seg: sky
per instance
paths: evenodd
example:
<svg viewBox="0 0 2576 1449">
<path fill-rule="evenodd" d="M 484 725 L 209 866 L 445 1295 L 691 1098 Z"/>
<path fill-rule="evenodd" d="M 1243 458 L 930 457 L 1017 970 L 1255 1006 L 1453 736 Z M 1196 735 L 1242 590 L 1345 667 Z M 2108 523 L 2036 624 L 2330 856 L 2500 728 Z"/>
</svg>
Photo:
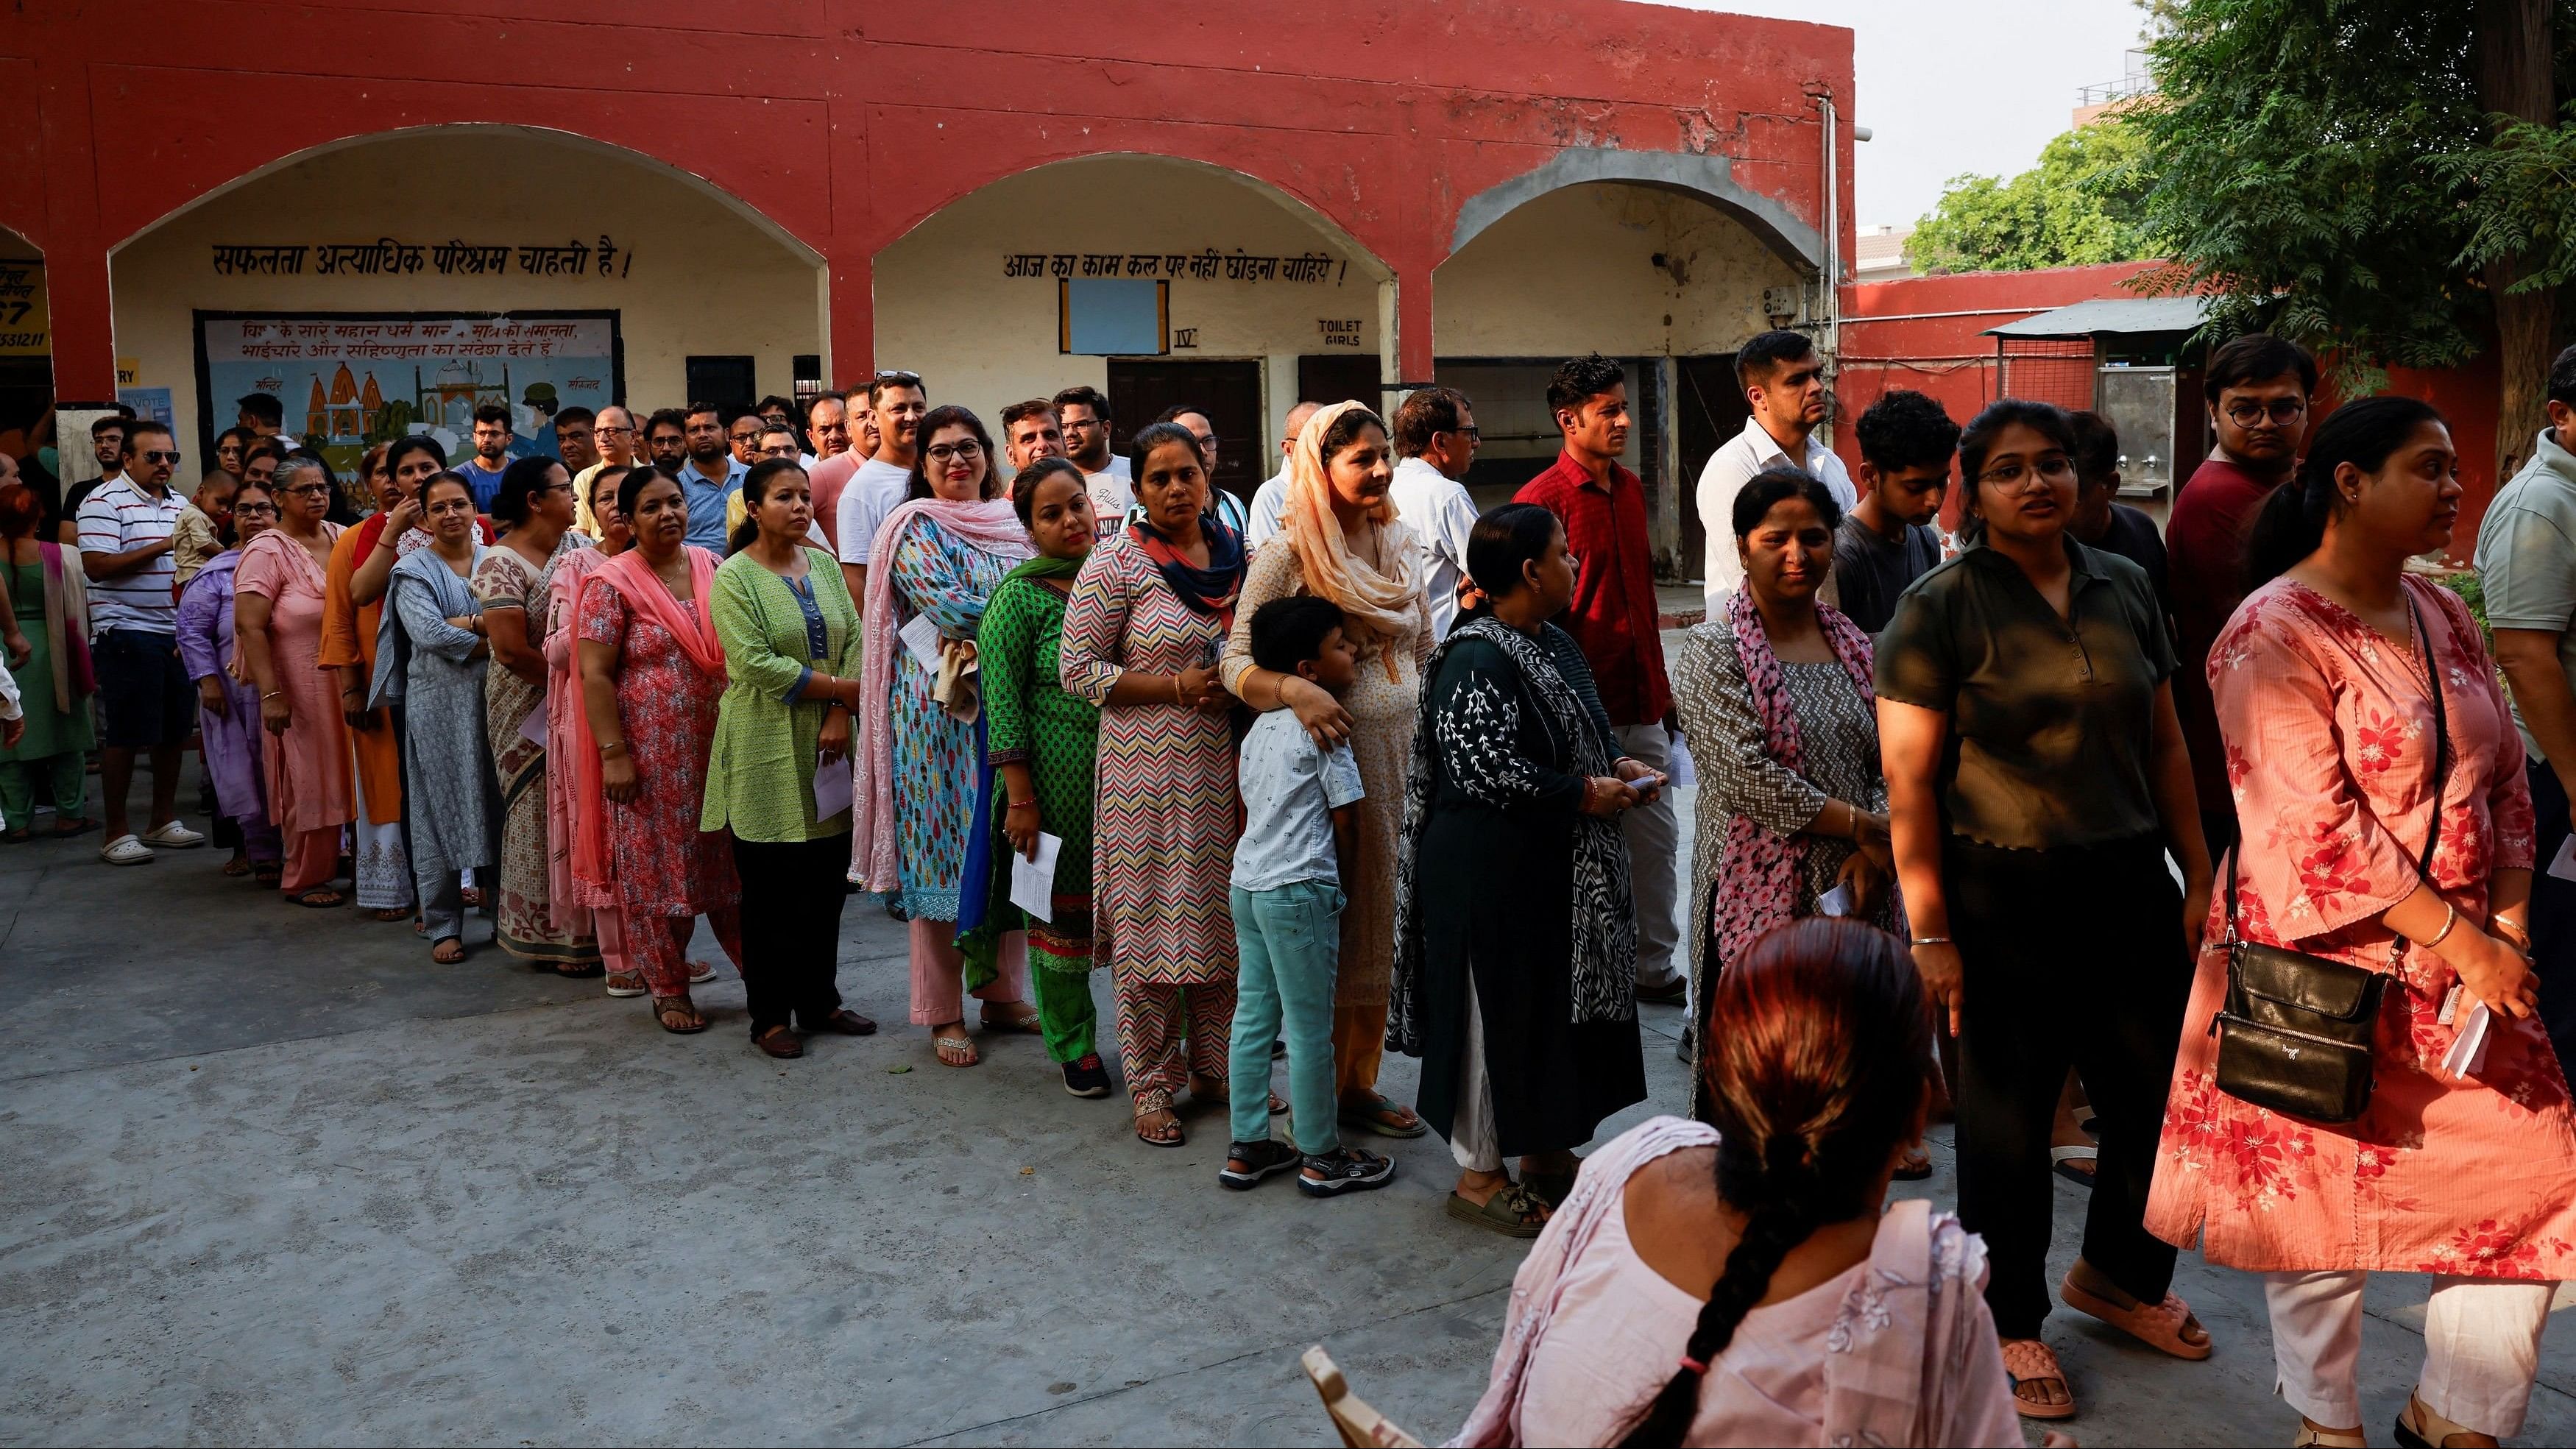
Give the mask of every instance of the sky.
<svg viewBox="0 0 2576 1449">
<path fill-rule="evenodd" d="M 2080 86 L 2118 80 L 2125 72 L 2124 52 L 2138 45 L 2145 12 L 2132 0 L 1666 0 L 1701 8 L 1843 26 L 1854 29 L 1857 101 L 1850 118 L 1874 131 L 1874 140 L 1856 146 L 1856 223 L 1908 225 L 1934 206 L 1948 178 L 1967 172 L 2010 176 L 2031 166 L 2045 142 L 2068 128 Z"/>
</svg>

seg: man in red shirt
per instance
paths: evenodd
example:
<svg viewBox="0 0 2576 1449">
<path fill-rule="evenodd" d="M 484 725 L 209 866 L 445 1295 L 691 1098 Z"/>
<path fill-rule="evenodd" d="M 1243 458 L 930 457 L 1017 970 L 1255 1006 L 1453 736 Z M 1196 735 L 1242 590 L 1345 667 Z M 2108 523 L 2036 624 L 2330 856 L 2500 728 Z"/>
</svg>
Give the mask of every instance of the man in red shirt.
<svg viewBox="0 0 2576 1449">
<path fill-rule="evenodd" d="M 2177 494 L 2167 527 L 2168 572 L 2180 657 L 2173 693 L 2194 773 L 2204 831 L 2214 858 L 2237 839 L 2238 832 L 2223 744 L 2204 667 L 2212 646 L 2247 592 L 2243 575 L 2245 542 L 2266 499 L 2296 469 L 2319 372 L 2311 355 L 2293 343 L 2264 334 L 2246 334 L 2221 345 L 2209 358 L 2204 387 L 2218 445 Z"/>
<path fill-rule="evenodd" d="M 1565 440 L 1558 462 L 1523 486 L 1514 501 L 1545 506 L 1561 520 L 1578 567 L 1574 598 L 1557 621 L 1580 645 L 1623 754 L 1663 774 L 1671 768 L 1672 701 L 1664 664 L 1641 480 L 1617 461 L 1627 443 L 1630 425 L 1623 369 L 1597 354 L 1561 364 L 1548 385 L 1546 400 Z M 1637 993 L 1641 1000 L 1680 1003 L 1687 993 L 1687 978 L 1674 964 L 1679 937 L 1676 817 L 1668 795 L 1660 793 L 1622 816 L 1638 918 Z"/>
</svg>

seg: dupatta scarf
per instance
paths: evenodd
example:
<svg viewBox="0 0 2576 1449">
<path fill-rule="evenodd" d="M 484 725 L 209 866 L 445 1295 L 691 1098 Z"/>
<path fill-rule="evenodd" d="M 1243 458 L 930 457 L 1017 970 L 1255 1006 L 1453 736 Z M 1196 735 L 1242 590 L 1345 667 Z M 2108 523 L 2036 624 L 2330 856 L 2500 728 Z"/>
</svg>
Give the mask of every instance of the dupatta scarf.
<svg viewBox="0 0 2576 1449">
<path fill-rule="evenodd" d="M 1322 442 L 1335 420 L 1364 404 L 1350 400 L 1318 410 L 1302 428 L 1291 452 L 1282 532 L 1290 539 L 1308 592 L 1335 604 L 1350 619 L 1381 640 L 1394 638 L 1416 620 L 1422 592 L 1422 570 L 1410 539 L 1389 537 L 1397 526 L 1397 510 L 1391 497 L 1382 500 L 1370 513 L 1388 569 L 1385 573 L 1352 555 L 1334 511 L 1328 459 L 1323 456 Z"/>
<path fill-rule="evenodd" d="M 67 568 L 61 544 L 39 542 L 38 549 L 42 575 L 44 623 L 51 646 L 49 662 L 54 701 L 58 711 L 68 713 L 77 701 L 95 693 L 96 683 L 88 643 L 90 628 L 84 572 L 75 561 Z"/>
<path fill-rule="evenodd" d="M 1739 813 L 1729 817 L 1718 867 L 1713 918 L 1719 967 L 1732 962 L 1762 933 L 1793 918 L 1807 842 L 1803 835 L 1782 837 Z M 1794 700 L 1748 588 L 1739 588 L 1729 597 L 1728 622 L 1769 756 L 1783 768 L 1803 776 L 1807 768 Z M 1816 607 L 1820 631 L 1864 703 L 1874 704 L 1871 639 L 1838 610 L 1820 602 Z"/>
<path fill-rule="evenodd" d="M 657 576 L 639 548 L 631 547 L 599 564 L 589 575 L 617 594 L 632 612 L 653 619 L 672 635 L 685 659 L 718 684 L 726 679 L 725 661 L 712 618 L 711 599 L 715 559 L 707 550 L 683 544 L 683 553 L 689 564 L 695 607 L 683 606 Z M 602 889 L 612 886 L 607 840 L 607 815 L 600 755 L 586 705 L 573 710 L 576 828 L 572 851 L 573 874 L 587 885 Z M 581 636 L 577 617 L 573 638 L 575 688 L 580 688 L 577 655 Z"/>
<path fill-rule="evenodd" d="M 874 892 L 897 889 L 897 824 L 892 795 L 892 720 L 888 697 L 898 642 L 891 564 L 903 538 L 920 521 L 927 520 L 976 549 L 1013 564 L 1029 559 L 1035 549 L 1008 499 L 957 501 L 934 497 L 907 501 L 891 512 L 872 543 L 864 609 L 863 703 L 851 768 L 865 772 L 854 777 L 853 859 L 849 878 Z"/>
</svg>

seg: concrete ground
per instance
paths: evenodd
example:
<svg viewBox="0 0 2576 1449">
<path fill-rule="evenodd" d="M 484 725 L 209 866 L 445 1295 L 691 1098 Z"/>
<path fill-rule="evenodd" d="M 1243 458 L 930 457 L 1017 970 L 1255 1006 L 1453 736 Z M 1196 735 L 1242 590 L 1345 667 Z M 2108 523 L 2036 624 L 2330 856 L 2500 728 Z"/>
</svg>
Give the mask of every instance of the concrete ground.
<svg viewBox="0 0 2576 1449">
<path fill-rule="evenodd" d="M 1389 1191 L 1317 1204 L 1279 1180 L 1239 1196 L 1214 1185 L 1226 1138 L 1221 1110 L 1186 1106 L 1187 1147 L 1157 1151 L 1131 1137 L 1123 1101 L 1068 1098 L 1035 1037 L 984 1038 L 982 1067 L 944 1069 L 906 1015 L 902 928 L 857 900 L 847 916 L 839 979 L 853 1006 L 888 1025 L 877 1038 L 819 1040 L 805 1060 L 773 1064 L 747 1046 L 737 978 L 700 990 L 715 1027 L 688 1039 L 655 1030 L 643 1005 L 525 969 L 490 949 L 440 968 L 405 926 L 288 907 L 193 851 L 124 871 L 95 863 L 96 836 L 0 851 L 0 1443 L 1333 1443 L 1332 1430 L 1296 1366 L 1302 1348 L 1327 1344 L 1362 1395 L 1428 1440 L 1452 1435 L 1482 1388 L 1519 1245 L 1449 1221 L 1439 1207 L 1455 1169 L 1437 1138 L 1387 1144 L 1402 1167 Z M 2285 1443 L 2294 1419 L 2274 1398 L 2259 1284 L 2186 1257 L 2178 1283 L 2220 1345 L 2206 1364 L 2170 1361 L 2068 1312 L 2050 1322 L 2085 1412 L 2067 1427 L 2088 1445 Z M 2363 1358 L 2369 1425 L 2379 1444 L 2419 1365 L 2422 1279 L 2375 1284 Z M 2576 1344 L 2559 1325 L 2524 1442 L 2576 1443 Z M 1644 1009 L 1651 1101 L 1607 1125 L 1605 1135 L 1681 1101 L 1677 1008 Z M 2057 1270 L 2072 1259 L 2085 1192 L 2060 1184 Z M 1954 1191 L 1946 1128 L 1934 1143 L 1936 1201 Z M 1390 1060 L 1385 1087 L 1410 1101 L 1416 1064 Z"/>
</svg>

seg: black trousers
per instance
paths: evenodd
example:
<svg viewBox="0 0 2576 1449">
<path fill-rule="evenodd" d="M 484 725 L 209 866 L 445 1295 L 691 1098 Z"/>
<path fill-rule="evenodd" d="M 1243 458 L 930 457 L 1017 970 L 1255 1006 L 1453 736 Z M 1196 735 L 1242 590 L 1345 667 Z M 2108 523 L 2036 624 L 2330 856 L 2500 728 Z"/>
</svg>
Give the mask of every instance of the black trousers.
<svg viewBox="0 0 2576 1449">
<path fill-rule="evenodd" d="M 2544 761 L 2530 760 L 2526 767 L 2536 820 L 2530 919 L 2534 970 L 2540 981 L 2539 1011 L 2563 1068 L 2576 1061 L 2576 883 L 2548 875 L 2548 866 L 2571 833 L 2570 799 L 2554 772 Z"/>
<path fill-rule="evenodd" d="M 2048 1155 L 2054 1109 L 2070 1065 L 2080 1073 L 2100 1129 L 2099 1157 L 2085 1224 L 2082 1257 L 2125 1291 L 2151 1305 L 2161 1300 L 2170 1283 L 2177 1250 L 2147 1234 L 2143 1222 L 2166 1097 L 2192 977 L 2181 937 L 2181 896 L 2166 868 L 2161 840 L 2149 837 L 2105 845 L 2035 850 L 1997 849 L 1953 838 L 1945 849 L 1944 878 L 1951 928 L 1964 960 L 1964 995 L 1956 1099 L 1960 1218 L 1987 1242 L 1992 1269 L 1986 1300 L 2002 1338 L 2036 1337 L 2053 1301 L 2046 1270 L 2055 1194 Z"/>
<path fill-rule="evenodd" d="M 846 875 L 851 857 L 851 836 L 845 833 L 809 841 L 772 843 L 732 840 L 731 850 L 742 885 L 741 925 L 742 967 L 752 1032 L 755 1038 L 777 1025 L 795 1023 L 811 1031 L 842 1005 L 836 982 Z"/>
</svg>

